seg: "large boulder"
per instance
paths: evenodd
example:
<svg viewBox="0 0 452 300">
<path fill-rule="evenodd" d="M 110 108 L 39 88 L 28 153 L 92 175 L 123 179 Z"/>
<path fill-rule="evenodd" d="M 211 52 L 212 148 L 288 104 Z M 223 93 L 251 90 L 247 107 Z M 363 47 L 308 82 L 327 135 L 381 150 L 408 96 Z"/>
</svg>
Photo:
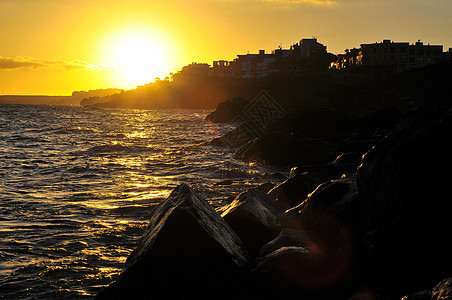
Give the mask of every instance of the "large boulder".
<svg viewBox="0 0 452 300">
<path fill-rule="evenodd" d="M 366 154 L 358 171 L 358 185 L 361 202 L 360 209 L 364 227 L 366 232 L 364 241 L 367 259 L 371 264 L 368 268 L 373 284 L 395 295 L 402 295 L 414 290 L 430 285 L 433 280 L 438 280 L 450 275 L 452 246 L 449 240 L 451 225 L 451 214 L 450 187 L 452 182 L 450 175 L 452 145 L 451 141 L 452 123 L 452 110 L 445 112 L 419 112 L 401 124 L 390 134 Z"/>
<path fill-rule="evenodd" d="M 292 132 L 286 132 L 269 132 L 259 138 L 255 138 L 245 143 L 234 153 L 234 157 L 238 159 L 266 164 L 288 167 L 296 165 L 302 165 L 319 164 L 327 162 L 330 158 L 329 153 L 330 144 L 320 139 L 315 139 Z"/>
<path fill-rule="evenodd" d="M 283 228 L 307 228 L 308 231 L 320 229 L 326 226 L 335 224 L 340 225 L 341 229 L 333 229 L 338 230 L 345 229 L 348 231 L 356 227 L 360 220 L 358 191 L 356 181 L 356 176 L 352 175 L 323 183 L 316 188 L 302 203 L 285 212 L 279 219 L 280 226 Z M 327 229 L 324 234 L 330 235 Z"/>
<path fill-rule="evenodd" d="M 325 181 L 322 177 L 314 173 L 307 172 L 301 173 L 297 173 L 292 169 L 290 178 L 279 184 L 267 193 L 273 197 L 277 199 L 277 201 L 289 208 L 291 208 L 298 205 L 305 200 L 309 193 L 313 192 L 321 183 Z"/>
<path fill-rule="evenodd" d="M 197 194 L 188 185 L 181 185 L 174 190 L 168 198 L 156 207 L 151 217 L 149 226 L 143 236 L 137 247 L 127 259 L 124 270 L 118 280 L 99 293 L 97 299 L 144 299 L 152 296 L 170 299 L 179 298 L 202 298 L 229 295 L 234 293 L 236 289 L 240 289 L 243 269 L 247 264 L 249 258 L 242 245 L 241 241 L 226 222 L 215 210 L 211 205 Z"/>
<path fill-rule="evenodd" d="M 278 249 L 263 257 L 252 272 L 251 276 L 255 291 L 262 296 L 255 299 L 308 299 L 312 300 L 329 299 L 347 299 L 351 293 L 344 283 L 338 281 L 343 276 L 341 265 L 343 265 L 343 261 L 331 261 L 332 257 L 328 257 L 314 248 L 295 246 L 287 246 Z"/>
<path fill-rule="evenodd" d="M 218 103 L 217 107 L 215 111 L 206 116 L 206 121 L 209 121 L 217 123 L 222 123 L 231 122 L 235 120 L 239 115 L 245 106 L 246 107 L 250 102 L 240 97 L 235 97 L 230 100 L 229 99 L 223 102 Z"/>
<path fill-rule="evenodd" d="M 253 272 L 257 282 L 262 285 L 275 287 L 278 292 L 290 296 L 301 295 L 307 299 L 339 299 L 350 292 L 349 287 L 355 279 L 354 257 L 356 244 L 353 226 L 359 221 L 356 176 L 350 176 L 330 182 L 323 183 L 302 203 L 288 211 L 279 218 L 280 227 L 283 228 L 279 236 L 264 246 L 261 251 L 262 256 Z"/>
<path fill-rule="evenodd" d="M 251 256 L 255 257 L 263 245 L 275 237 L 277 233 L 275 229 L 275 223 L 277 219 L 284 211 L 284 207 L 281 206 L 263 191 L 259 189 L 251 189 L 236 197 L 232 202 L 221 209 L 221 215 L 228 224 L 237 234 L 240 237 Z"/>
<path fill-rule="evenodd" d="M 452 278 L 447 278 L 438 283 L 433 289 L 429 290 L 425 290 L 419 291 L 409 295 L 402 298 L 402 300 L 452 300 Z"/>
<path fill-rule="evenodd" d="M 305 244 L 304 235 L 303 231 L 297 229 L 289 228 L 283 228 L 277 236 L 262 247 L 257 257 L 264 257 L 281 248 L 286 247 L 302 247 L 306 246 Z"/>
</svg>

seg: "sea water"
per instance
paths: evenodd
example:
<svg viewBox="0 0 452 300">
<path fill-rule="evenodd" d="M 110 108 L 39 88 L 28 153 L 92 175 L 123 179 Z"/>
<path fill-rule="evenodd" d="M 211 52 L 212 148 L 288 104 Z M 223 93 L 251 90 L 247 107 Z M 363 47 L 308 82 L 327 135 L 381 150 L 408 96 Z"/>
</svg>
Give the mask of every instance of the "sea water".
<svg viewBox="0 0 452 300">
<path fill-rule="evenodd" d="M 234 150 L 227 147 L 213 147 L 207 142 L 233 128 L 227 124 L 214 124 L 204 121 L 207 111 L 197 110 L 96 110 L 77 107 L 54 106 L 0 105 L 0 299 L 58 299 L 91 298 L 119 275 L 127 257 L 133 250 L 147 225 L 153 207 L 167 197 L 173 188 L 182 183 L 188 183 L 216 208 L 240 193 L 261 183 L 282 181 L 287 175 L 287 171 L 236 160 L 232 156 Z"/>
</svg>

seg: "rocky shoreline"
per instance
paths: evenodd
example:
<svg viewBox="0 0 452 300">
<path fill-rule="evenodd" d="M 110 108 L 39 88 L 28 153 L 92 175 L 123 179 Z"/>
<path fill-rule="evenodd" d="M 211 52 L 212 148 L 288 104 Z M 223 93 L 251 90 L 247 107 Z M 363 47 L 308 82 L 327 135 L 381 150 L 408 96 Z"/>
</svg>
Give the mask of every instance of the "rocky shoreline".
<svg viewBox="0 0 452 300">
<path fill-rule="evenodd" d="M 98 295 L 98 299 L 104 299 L 161 295 L 165 298 L 198 298 L 202 297 L 257 299 L 299 297 L 303 299 L 398 299 L 410 293 L 422 294 L 424 298 L 413 295 L 406 299 L 440 299 L 429 295 L 437 294 L 439 290 L 416 292 L 437 282 L 441 285 L 439 293 L 450 293 L 451 280 L 440 281 L 451 276 L 450 259 L 451 248 L 446 238 L 450 230 L 450 203 L 447 199 L 451 147 L 449 143 L 452 122 L 452 110 L 441 112 L 421 112 L 401 118 L 401 123 L 386 135 L 379 133 L 380 140 L 359 160 L 359 152 L 350 152 L 340 155 L 331 163 L 294 167 L 289 179 L 277 186 L 270 184 L 246 191 L 226 206 L 217 211 L 187 185 L 180 186 L 155 209 L 148 228 L 140 243 L 127 261 L 125 269 L 121 277 Z M 362 142 L 367 145 L 378 138 L 373 134 Z M 381 128 L 366 128 L 361 131 L 381 132 Z M 386 117 L 389 112 L 379 112 Z"/>
<path fill-rule="evenodd" d="M 270 123 L 265 134 L 237 146 L 236 156 L 242 159 L 285 166 L 294 166 L 289 179 L 278 185 L 270 183 L 245 191 L 227 205 L 216 210 L 186 184 L 177 187 L 168 198 L 154 209 L 149 226 L 136 249 L 129 257 L 121 277 L 97 295 L 97 299 L 139 299 L 149 297 L 169 299 L 293 299 L 402 299 L 452 299 L 452 246 L 449 240 L 451 220 L 450 185 L 452 114 L 451 103 L 443 100 L 409 113 L 388 109 L 360 118 L 352 118 L 332 110 L 291 110 L 282 119 Z M 219 146 L 231 146 L 230 139 L 218 138 L 210 143 Z"/>
</svg>

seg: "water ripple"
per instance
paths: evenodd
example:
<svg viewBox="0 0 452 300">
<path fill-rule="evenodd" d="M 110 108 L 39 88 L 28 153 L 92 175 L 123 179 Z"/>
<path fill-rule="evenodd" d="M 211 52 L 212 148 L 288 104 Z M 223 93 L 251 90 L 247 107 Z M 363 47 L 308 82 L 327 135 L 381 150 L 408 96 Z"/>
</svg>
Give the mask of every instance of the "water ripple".
<svg viewBox="0 0 452 300">
<path fill-rule="evenodd" d="M 202 121 L 208 112 L 196 110 L 177 111 L 169 110 L 154 111 L 132 110 L 91 110 L 74 107 L 0 105 L 0 251 L 0 289 L 2 299 L 59 299 L 90 298 L 119 275 L 126 258 L 130 254 L 146 227 L 153 208 L 169 194 L 174 187 L 183 182 L 190 184 L 214 205 L 221 205 L 225 199 L 267 180 L 266 174 L 285 172 L 257 165 L 252 165 L 233 159 L 229 149 L 212 147 L 206 142 L 225 132 L 231 126 L 208 124 Z"/>
</svg>

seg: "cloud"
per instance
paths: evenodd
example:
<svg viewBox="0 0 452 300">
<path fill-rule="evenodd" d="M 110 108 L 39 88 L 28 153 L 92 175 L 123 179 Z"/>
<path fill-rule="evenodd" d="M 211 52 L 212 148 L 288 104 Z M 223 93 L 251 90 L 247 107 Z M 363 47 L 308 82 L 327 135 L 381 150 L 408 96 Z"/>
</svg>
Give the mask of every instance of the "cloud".
<svg viewBox="0 0 452 300">
<path fill-rule="evenodd" d="M 309 4 L 323 6 L 339 5 L 338 1 L 334 0 L 262 0 L 260 1 L 267 2 L 275 3 L 288 4 Z"/>
<path fill-rule="evenodd" d="M 99 66 L 93 65 L 83 61 L 77 60 L 70 62 L 62 60 L 46 60 L 28 57 L 0 57 L 0 70 L 4 70 L 25 69 L 23 68 L 33 69 L 52 68 L 70 70 L 81 70 L 85 69 L 98 70 L 101 68 Z"/>
</svg>

